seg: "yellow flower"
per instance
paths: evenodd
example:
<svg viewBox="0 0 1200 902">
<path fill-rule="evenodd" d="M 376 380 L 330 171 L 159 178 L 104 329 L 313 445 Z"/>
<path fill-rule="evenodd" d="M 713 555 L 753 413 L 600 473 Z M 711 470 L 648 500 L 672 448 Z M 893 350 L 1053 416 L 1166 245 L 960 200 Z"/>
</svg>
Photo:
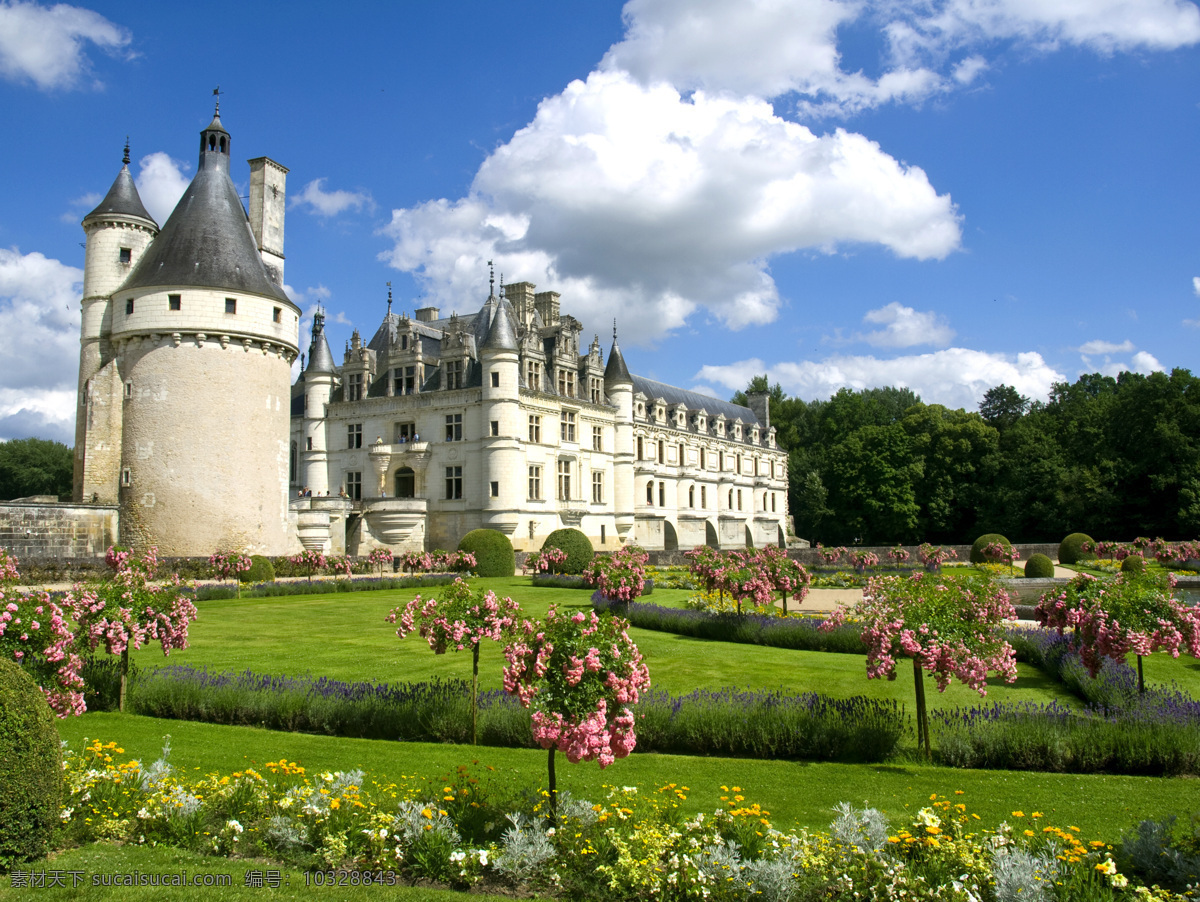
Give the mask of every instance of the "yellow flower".
<svg viewBox="0 0 1200 902">
<path fill-rule="evenodd" d="M 340 799 L 334 798 L 330 804 L 331 809 L 337 810 L 340 806 Z"/>
</svg>

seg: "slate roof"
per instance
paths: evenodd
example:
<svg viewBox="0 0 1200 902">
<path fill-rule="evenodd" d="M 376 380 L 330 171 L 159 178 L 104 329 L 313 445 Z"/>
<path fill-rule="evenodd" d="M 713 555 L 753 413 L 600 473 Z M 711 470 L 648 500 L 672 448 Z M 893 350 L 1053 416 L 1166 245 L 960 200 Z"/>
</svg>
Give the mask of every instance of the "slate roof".
<svg viewBox="0 0 1200 902">
<path fill-rule="evenodd" d="M 147 221 L 157 228 L 158 224 L 148 212 L 141 200 L 133 179 L 129 171 L 126 161 L 108 192 L 99 205 L 84 217 L 84 223 L 95 217 L 114 215 L 137 217 Z"/>
<path fill-rule="evenodd" d="M 739 418 L 747 425 L 760 423 L 751 409 L 705 395 L 655 381 L 640 376 L 632 375 L 632 380 L 635 392 L 641 392 L 652 402 L 658 398 L 664 399 L 669 407 L 676 404 L 682 404 L 690 410 L 705 409 L 712 418 L 722 414 L 730 421 Z"/>
</svg>

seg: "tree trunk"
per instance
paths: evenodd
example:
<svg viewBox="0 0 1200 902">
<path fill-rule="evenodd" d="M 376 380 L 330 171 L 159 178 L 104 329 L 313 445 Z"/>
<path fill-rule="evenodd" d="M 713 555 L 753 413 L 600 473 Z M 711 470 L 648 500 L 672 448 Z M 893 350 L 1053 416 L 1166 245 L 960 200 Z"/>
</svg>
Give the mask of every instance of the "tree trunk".
<svg viewBox="0 0 1200 902">
<path fill-rule="evenodd" d="M 555 763 L 555 747 L 551 746 L 548 752 L 548 769 L 549 791 L 550 815 L 550 822 L 552 827 L 557 827 L 557 797 Z"/>
<path fill-rule="evenodd" d="M 127 644 L 122 653 L 121 660 L 119 698 L 119 711 L 124 712 L 125 710 L 127 689 L 127 680 L 129 661 L 129 649 Z"/>
<path fill-rule="evenodd" d="M 473 647 L 473 662 L 471 708 L 471 739 L 472 745 L 477 745 L 477 698 L 479 654 L 480 652 L 478 640 Z"/>
<path fill-rule="evenodd" d="M 923 680 L 923 672 L 919 659 L 913 658 L 918 726 L 918 748 L 924 747 L 924 754 L 927 760 L 931 758 L 931 752 L 929 730 Z"/>
<path fill-rule="evenodd" d="M 1145 689 L 1143 671 L 1143 656 L 1137 655 L 1138 687 L 1138 691 L 1140 695 L 1145 693 Z"/>
</svg>

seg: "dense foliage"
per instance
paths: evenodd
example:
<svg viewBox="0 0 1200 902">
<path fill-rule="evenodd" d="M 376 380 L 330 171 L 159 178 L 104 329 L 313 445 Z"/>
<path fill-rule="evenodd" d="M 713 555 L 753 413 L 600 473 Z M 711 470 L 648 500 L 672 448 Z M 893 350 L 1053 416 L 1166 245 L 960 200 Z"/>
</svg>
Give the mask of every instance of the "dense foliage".
<svg viewBox="0 0 1200 902">
<path fill-rule="evenodd" d="M 1084 560 L 1096 558 L 1096 543 L 1088 534 L 1075 532 L 1065 537 L 1059 545 L 1058 559 L 1060 563 L 1070 566 Z"/>
<path fill-rule="evenodd" d="M 901 388 L 843 389 L 825 402 L 786 397 L 781 387 L 756 376 L 747 390 L 771 392 L 770 413 L 780 447 L 789 452 L 789 495 L 799 537 L 830 544 L 956 543 L 984 532 L 1001 532 L 1016 542 L 1056 542 L 1081 526 L 1093 535 L 1127 536 L 1133 531 L 1176 538 L 1200 533 L 1200 379 L 1184 368 L 1168 373 L 1081 376 L 1075 383 L 1057 383 L 1046 402 L 1025 399 L 1012 386 L 997 386 L 986 393 L 977 413 L 925 404 L 910 390 Z"/>
<path fill-rule="evenodd" d="M 542 547 L 543 553 L 551 549 L 557 549 L 566 552 L 567 558 L 555 568 L 554 572 L 581 576 L 594 558 L 594 549 L 590 540 L 581 530 L 572 528 L 562 528 L 552 531 L 546 538 Z"/>
<path fill-rule="evenodd" d="M 27 438 L 0 442 L 0 500 L 8 500 L 37 495 L 51 495 L 69 498 L 72 491 L 73 469 L 73 450 L 58 442 L 35 438 Z"/>
<path fill-rule="evenodd" d="M 477 529 L 469 532 L 459 541 L 458 551 L 472 554 L 476 561 L 475 573 L 481 577 L 496 577 L 513 576 L 515 572 L 515 553 L 511 542 L 505 534 L 497 530 L 487 529 Z"/>
<path fill-rule="evenodd" d="M 1050 558 L 1043 554 L 1033 554 L 1025 564 L 1024 572 L 1025 578 L 1050 578 L 1054 577 L 1054 563 Z"/>
<path fill-rule="evenodd" d="M 0 813 L 0 872 L 8 870 L 14 863 L 45 856 L 50 838 L 58 820 L 61 795 L 61 750 L 50 708 L 34 680 L 13 661 L 0 656 Z"/>
</svg>

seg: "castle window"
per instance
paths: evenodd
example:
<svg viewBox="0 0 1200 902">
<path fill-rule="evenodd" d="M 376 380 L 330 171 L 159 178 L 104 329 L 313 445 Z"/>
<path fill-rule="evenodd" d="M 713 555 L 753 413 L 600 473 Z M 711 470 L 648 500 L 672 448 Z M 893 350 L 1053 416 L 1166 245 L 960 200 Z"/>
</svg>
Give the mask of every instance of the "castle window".
<svg viewBox="0 0 1200 902">
<path fill-rule="evenodd" d="M 445 441 L 450 442 L 459 441 L 463 440 L 462 422 L 463 414 L 454 414 L 445 416 Z"/>
<path fill-rule="evenodd" d="M 575 412 L 565 410 L 561 412 L 560 425 L 561 441 L 568 442 L 574 443 L 576 440 L 576 416 Z"/>
<path fill-rule="evenodd" d="M 575 375 L 574 371 L 564 368 L 560 368 L 558 372 L 558 394 L 565 397 L 575 397 Z"/>
<path fill-rule="evenodd" d="M 362 424 L 350 424 L 347 426 L 348 432 L 348 443 L 347 447 L 350 449 L 357 449 L 362 447 Z"/>
<path fill-rule="evenodd" d="M 538 465 L 528 465 L 528 500 L 541 500 L 541 489 L 542 467 Z"/>
<path fill-rule="evenodd" d="M 123 247 L 119 249 L 119 262 L 122 264 L 127 265 L 131 263 L 132 252 L 130 248 Z"/>
<path fill-rule="evenodd" d="M 589 377 L 589 389 L 590 399 L 593 404 L 602 404 L 604 399 L 603 392 L 603 381 L 596 377 Z"/>
<path fill-rule="evenodd" d="M 688 504 L 689 508 L 695 508 L 695 487 L 689 487 L 688 500 Z"/>
<path fill-rule="evenodd" d="M 529 360 L 526 364 L 526 379 L 527 387 L 533 390 L 541 390 L 541 365 L 539 361 Z"/>
<path fill-rule="evenodd" d="M 460 360 L 446 362 L 446 387 L 448 390 L 455 389 L 461 389 L 463 386 L 464 361 Z"/>
<path fill-rule="evenodd" d="M 776 512 L 776 497 L 775 493 L 771 493 L 770 497 L 771 507 L 771 512 L 774 513 Z"/>
<path fill-rule="evenodd" d="M 134 299 L 130 298 L 126 300 L 125 312 L 127 316 L 133 314 L 134 310 Z"/>
<path fill-rule="evenodd" d="M 353 373 L 348 376 L 346 390 L 346 401 L 355 401 L 360 400 L 363 396 L 363 374 L 359 373 Z"/>
<path fill-rule="evenodd" d="M 127 467 L 121 470 L 121 485 L 127 487 L 131 485 L 131 469 Z"/>
<path fill-rule="evenodd" d="M 603 485 L 603 471 L 592 471 L 592 502 L 598 504 L 603 503 L 604 498 Z"/>
<path fill-rule="evenodd" d="M 297 484 L 298 476 L 298 450 L 296 441 L 292 441 L 290 444 L 289 469 L 289 482 L 293 485 Z"/>
<path fill-rule="evenodd" d="M 490 434 L 492 437 L 496 437 L 500 435 L 499 426 L 499 421 L 493 420 L 490 423 Z"/>
<path fill-rule="evenodd" d="M 558 501 L 567 501 L 571 500 L 571 460 L 561 459 L 557 463 L 558 477 Z"/>
<path fill-rule="evenodd" d="M 702 509 L 707 509 L 707 491 L 705 486 L 701 486 L 700 505 Z"/>
<path fill-rule="evenodd" d="M 415 497 L 415 472 L 410 468 L 405 467 L 397 470 L 394 479 L 394 496 L 397 498 L 411 498 Z"/>
<path fill-rule="evenodd" d="M 654 500 L 654 483 L 651 479 L 646 486 L 646 501 L 647 505 L 653 506 Z"/>
<path fill-rule="evenodd" d="M 637 441 L 637 459 L 641 461 L 644 457 L 644 447 L 643 438 L 640 436 L 638 436 Z"/>
<path fill-rule="evenodd" d="M 313 438 L 310 436 L 306 438 L 306 451 L 313 451 Z"/>
<path fill-rule="evenodd" d="M 408 422 L 403 423 L 395 423 L 393 433 L 393 443 L 399 444 L 414 441 L 415 429 L 415 424 Z"/>
<path fill-rule="evenodd" d="M 497 498 L 499 495 L 499 481 L 490 481 L 490 496 L 493 498 Z"/>
<path fill-rule="evenodd" d="M 741 489 L 737 489 L 737 509 L 740 511 L 743 507 L 743 494 Z"/>
<path fill-rule="evenodd" d="M 738 475 L 742 475 L 742 458 L 740 454 L 738 454 L 735 459 L 736 459 L 735 471 Z"/>
<path fill-rule="evenodd" d="M 602 443 L 603 431 L 601 426 L 592 426 L 592 447 L 594 451 L 602 451 Z"/>
<path fill-rule="evenodd" d="M 168 306 L 170 311 L 181 311 L 181 295 L 177 294 L 170 294 L 168 297 Z"/>
<path fill-rule="evenodd" d="M 356 501 L 362 499 L 362 476 L 361 471 L 348 471 L 346 474 L 346 491 L 349 498 Z"/>
<path fill-rule="evenodd" d="M 725 456 L 723 451 L 719 451 L 718 468 L 718 472 L 724 472 L 725 468 Z"/>
<path fill-rule="evenodd" d="M 273 307 L 273 323 L 281 323 L 281 308 L 277 307 Z"/>
<path fill-rule="evenodd" d="M 416 366 L 408 366 L 404 367 L 396 368 L 394 372 L 394 394 L 399 395 L 410 395 L 416 392 Z"/>
<path fill-rule="evenodd" d="M 702 447 L 699 451 L 699 466 L 702 470 L 707 468 L 706 454 L 706 450 Z"/>
<path fill-rule="evenodd" d="M 494 371 L 490 373 L 491 379 L 491 386 L 497 389 L 500 385 L 500 375 L 498 371 Z"/>
<path fill-rule="evenodd" d="M 445 476 L 446 500 L 461 500 L 463 496 L 462 489 L 462 466 L 445 467 Z"/>
<path fill-rule="evenodd" d="M 665 446 L 665 442 L 662 440 L 658 440 L 658 461 L 661 465 L 666 463 Z"/>
<path fill-rule="evenodd" d="M 665 507 L 665 483 L 660 481 L 658 485 L 658 497 L 659 507 Z"/>
<path fill-rule="evenodd" d="M 225 299 L 225 314 L 236 314 L 237 310 L 237 300 L 234 298 L 226 298 Z"/>
<path fill-rule="evenodd" d="M 528 441 L 531 443 L 541 443 L 541 417 L 536 415 L 529 415 L 528 422 Z"/>
<path fill-rule="evenodd" d="M 685 465 L 685 447 L 681 442 L 678 446 L 678 465 L 681 467 Z"/>
<path fill-rule="evenodd" d="M 133 396 L 133 384 L 132 380 L 127 380 L 124 385 L 124 397 L 127 399 L 131 399 Z"/>
<path fill-rule="evenodd" d="M 408 336 L 404 334 L 401 338 L 401 350 L 408 350 Z"/>
</svg>

